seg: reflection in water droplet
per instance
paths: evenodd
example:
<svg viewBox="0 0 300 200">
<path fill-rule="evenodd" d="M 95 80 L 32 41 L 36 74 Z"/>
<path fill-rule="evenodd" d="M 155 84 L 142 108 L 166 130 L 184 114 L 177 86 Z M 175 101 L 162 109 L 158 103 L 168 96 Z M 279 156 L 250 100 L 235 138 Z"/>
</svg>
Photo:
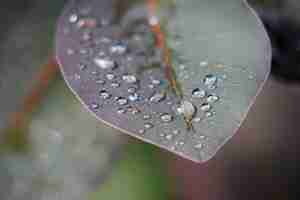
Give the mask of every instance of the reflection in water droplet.
<svg viewBox="0 0 300 200">
<path fill-rule="evenodd" d="M 135 94 L 132 94 L 128 97 L 130 101 L 134 102 L 139 100 L 139 95 L 137 93 L 133 93 Z"/>
<path fill-rule="evenodd" d="M 193 90 L 192 93 L 192 97 L 197 98 L 204 98 L 206 95 L 206 91 L 204 90 L 202 90 L 198 88 L 197 88 Z"/>
<path fill-rule="evenodd" d="M 79 18 L 77 14 L 72 14 L 69 18 L 69 22 L 72 23 L 76 23 L 77 22 Z"/>
<path fill-rule="evenodd" d="M 217 80 L 218 80 L 216 76 L 209 74 L 210 75 L 206 75 L 203 81 L 205 85 L 206 85 L 208 89 L 215 89 L 217 86 Z"/>
<path fill-rule="evenodd" d="M 113 69 L 117 66 L 116 65 L 115 61 L 111 60 L 108 58 L 96 58 L 98 57 L 94 58 L 94 63 L 99 67 L 103 69 Z"/>
<path fill-rule="evenodd" d="M 154 127 L 154 125 L 150 123 L 145 123 L 144 126 L 145 129 L 150 129 Z"/>
<path fill-rule="evenodd" d="M 191 119 L 195 114 L 196 112 L 196 108 L 191 102 L 187 101 L 183 101 L 177 109 L 177 112 L 182 115 L 184 115 L 187 119 Z"/>
<path fill-rule="evenodd" d="M 137 80 L 136 76 L 132 75 L 123 75 L 122 78 L 125 82 L 129 83 L 133 84 L 131 83 L 136 83 L 137 81 Z"/>
<path fill-rule="evenodd" d="M 116 100 L 119 105 L 126 105 L 128 102 L 128 100 L 122 97 L 118 97 Z"/>
<path fill-rule="evenodd" d="M 104 99 L 108 99 L 112 96 L 105 90 L 101 90 L 99 93 L 100 97 L 102 97 Z"/>
<path fill-rule="evenodd" d="M 158 103 L 164 100 L 166 97 L 165 93 L 161 92 L 154 94 L 150 99 L 151 102 Z"/>
<path fill-rule="evenodd" d="M 201 105 L 200 109 L 205 112 L 209 111 L 211 109 L 211 105 L 210 105 L 206 103 L 205 103 Z"/>
<path fill-rule="evenodd" d="M 203 144 L 201 143 L 197 144 L 194 146 L 196 149 L 202 149 L 203 148 Z"/>
<path fill-rule="evenodd" d="M 207 102 L 210 103 L 214 103 L 218 101 L 219 99 L 219 97 L 215 95 L 209 95 L 207 98 Z"/>
<path fill-rule="evenodd" d="M 160 118 L 161 118 L 162 122 L 168 123 L 172 121 L 173 120 L 173 116 L 169 114 L 165 113 L 166 114 L 162 114 Z"/>
<path fill-rule="evenodd" d="M 106 77 L 108 80 L 113 80 L 115 77 L 115 75 L 113 74 L 107 74 Z"/>
<path fill-rule="evenodd" d="M 122 54 L 126 53 L 127 49 L 127 46 L 126 45 L 121 43 L 116 43 L 118 44 L 113 44 L 115 45 L 111 46 L 110 51 L 111 53 L 116 54 L 122 55 Z"/>
</svg>

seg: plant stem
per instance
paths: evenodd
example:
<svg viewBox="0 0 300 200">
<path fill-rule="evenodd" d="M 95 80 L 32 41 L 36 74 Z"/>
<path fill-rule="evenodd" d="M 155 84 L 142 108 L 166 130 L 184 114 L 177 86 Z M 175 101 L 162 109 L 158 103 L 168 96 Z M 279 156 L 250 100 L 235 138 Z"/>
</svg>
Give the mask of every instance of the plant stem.
<svg viewBox="0 0 300 200">
<path fill-rule="evenodd" d="M 164 33 L 162 30 L 160 23 L 155 23 L 157 24 L 150 24 L 152 30 L 155 35 L 156 43 L 156 47 L 163 50 L 163 62 L 165 66 L 165 75 L 166 77 L 169 82 L 170 86 L 176 95 L 182 100 L 183 96 L 182 91 L 178 82 L 176 78 L 176 74 L 172 65 L 171 54 L 169 49 L 167 45 L 166 38 Z M 151 16 L 156 16 L 157 11 L 158 7 L 158 1 L 156 0 L 148 0 L 148 7 Z"/>
</svg>

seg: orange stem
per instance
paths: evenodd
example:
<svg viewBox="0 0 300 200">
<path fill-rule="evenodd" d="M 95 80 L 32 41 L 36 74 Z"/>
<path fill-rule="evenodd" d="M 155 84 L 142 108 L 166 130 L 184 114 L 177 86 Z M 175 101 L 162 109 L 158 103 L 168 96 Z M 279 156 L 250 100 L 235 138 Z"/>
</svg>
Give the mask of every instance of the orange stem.
<svg viewBox="0 0 300 200">
<path fill-rule="evenodd" d="M 177 82 L 174 76 L 173 75 L 173 71 L 171 57 L 169 49 L 167 46 L 166 41 L 165 35 L 161 27 L 160 23 L 155 23 L 157 24 L 151 24 L 151 29 L 155 35 L 156 43 L 156 47 L 162 49 L 163 51 L 163 61 L 166 66 L 165 69 L 165 73 L 166 77 L 170 84 L 172 89 L 173 89 L 178 96 L 182 97 L 182 95 L 179 88 L 178 87 Z M 157 0 L 148 0 L 148 7 L 150 11 L 150 15 L 152 16 L 156 16 L 156 13 L 158 9 L 158 4 Z"/>
</svg>

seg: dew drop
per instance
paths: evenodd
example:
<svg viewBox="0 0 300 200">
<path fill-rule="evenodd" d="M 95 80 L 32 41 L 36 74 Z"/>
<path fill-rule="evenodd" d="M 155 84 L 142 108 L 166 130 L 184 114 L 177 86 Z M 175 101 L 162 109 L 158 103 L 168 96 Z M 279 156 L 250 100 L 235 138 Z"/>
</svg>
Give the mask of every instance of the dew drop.
<svg viewBox="0 0 300 200">
<path fill-rule="evenodd" d="M 194 146 L 196 149 L 202 149 L 203 148 L 203 144 L 201 143 L 199 143 Z"/>
<path fill-rule="evenodd" d="M 94 58 L 94 63 L 99 67 L 102 69 L 113 69 L 117 67 L 115 66 L 117 66 L 115 61 L 111 60 L 108 58 Z"/>
<path fill-rule="evenodd" d="M 118 44 L 113 44 L 115 45 L 111 46 L 110 51 L 111 53 L 116 54 L 122 55 L 122 54 L 126 53 L 127 49 L 127 46 L 126 45 L 121 43 L 116 43 Z"/>
<path fill-rule="evenodd" d="M 161 92 L 154 94 L 150 99 L 151 102 L 158 103 L 164 100 L 166 97 L 165 93 Z"/>
<path fill-rule="evenodd" d="M 201 105 L 200 109 L 205 112 L 209 111 L 211 109 L 211 105 L 206 103 L 205 103 Z"/>
<path fill-rule="evenodd" d="M 69 22 L 72 23 L 76 23 L 77 22 L 79 18 L 77 14 L 72 14 L 69 18 Z"/>
<path fill-rule="evenodd" d="M 214 103 L 218 101 L 219 99 L 220 98 L 216 95 L 209 95 L 207 98 L 207 102 L 210 103 Z"/>
<path fill-rule="evenodd" d="M 168 123 L 172 121 L 173 120 L 173 116 L 169 114 L 165 113 L 166 114 L 162 114 L 160 117 L 162 121 L 163 122 Z"/>
<path fill-rule="evenodd" d="M 113 80 L 115 77 L 115 75 L 113 74 L 107 74 L 106 77 L 108 80 Z"/>
<path fill-rule="evenodd" d="M 112 96 L 105 90 L 101 90 L 99 93 L 100 97 L 102 97 L 104 99 L 108 99 Z"/>
<path fill-rule="evenodd" d="M 182 115 L 183 115 L 187 118 L 189 119 L 193 117 L 194 116 L 196 112 L 196 108 L 191 102 L 187 101 L 182 101 L 180 105 L 177 109 L 177 112 Z"/>
<path fill-rule="evenodd" d="M 193 90 L 192 93 L 192 97 L 197 98 L 204 98 L 206 95 L 206 91 L 204 90 L 202 90 L 198 88 L 197 88 Z"/>
<path fill-rule="evenodd" d="M 207 86 L 207 88 L 211 89 L 215 89 L 217 85 L 217 82 L 218 80 L 216 76 L 209 74 L 210 75 L 206 75 L 203 81 L 206 86 Z"/>
<path fill-rule="evenodd" d="M 128 104 L 128 100 L 127 99 L 122 97 L 118 97 L 116 100 L 119 105 L 124 105 Z"/>
<path fill-rule="evenodd" d="M 144 126 L 145 129 L 150 129 L 154 127 L 154 125 L 150 123 L 145 123 Z"/>
<path fill-rule="evenodd" d="M 139 100 L 139 95 L 137 93 L 133 93 L 135 94 L 132 94 L 128 97 L 130 101 L 134 102 Z"/>
<path fill-rule="evenodd" d="M 150 115 L 144 115 L 143 118 L 144 120 L 148 120 L 152 118 L 151 117 Z"/>
<path fill-rule="evenodd" d="M 114 83 L 111 83 L 111 87 L 115 88 L 119 88 L 120 86 L 120 84 L 116 82 L 112 82 Z"/>
<path fill-rule="evenodd" d="M 138 82 L 137 81 L 137 80 L 136 76 L 132 75 L 123 75 L 122 78 L 126 83 L 130 83 L 130 84 Z"/>
</svg>

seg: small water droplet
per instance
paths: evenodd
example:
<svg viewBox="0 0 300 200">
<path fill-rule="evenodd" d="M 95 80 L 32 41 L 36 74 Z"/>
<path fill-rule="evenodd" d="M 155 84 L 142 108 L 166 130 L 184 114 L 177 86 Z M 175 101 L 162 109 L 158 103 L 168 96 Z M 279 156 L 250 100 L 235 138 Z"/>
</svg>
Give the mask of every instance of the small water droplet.
<svg viewBox="0 0 300 200">
<path fill-rule="evenodd" d="M 145 129 L 150 129 L 154 127 L 154 125 L 150 123 L 145 123 L 144 126 Z"/>
<path fill-rule="evenodd" d="M 191 119 L 195 114 L 196 112 L 196 108 L 191 102 L 187 101 L 182 101 L 180 105 L 177 109 L 177 112 L 182 115 L 184 115 L 187 119 Z"/>
<path fill-rule="evenodd" d="M 129 87 L 131 88 L 128 88 L 128 93 L 135 93 L 137 89 L 133 87 Z"/>
<path fill-rule="evenodd" d="M 99 79 L 97 79 L 96 82 L 97 84 L 104 85 L 106 83 L 105 80 Z"/>
<path fill-rule="evenodd" d="M 122 114 L 126 113 L 126 110 L 122 108 L 118 108 L 117 112 L 118 114 Z"/>
<path fill-rule="evenodd" d="M 150 100 L 151 102 L 158 103 L 162 101 L 166 98 L 166 96 L 164 92 L 160 92 L 155 94 L 150 98 Z"/>
<path fill-rule="evenodd" d="M 115 88 L 119 88 L 120 86 L 120 84 L 116 82 L 112 82 L 114 83 L 111 83 L 111 87 Z"/>
<path fill-rule="evenodd" d="M 201 122 L 201 118 L 199 117 L 197 117 L 193 119 L 193 122 L 197 123 Z"/>
<path fill-rule="evenodd" d="M 79 18 L 77 14 L 72 14 L 71 16 L 70 14 L 69 21 L 71 23 L 76 23 L 77 22 Z"/>
<path fill-rule="evenodd" d="M 160 117 L 162 121 L 163 122 L 168 123 L 172 121 L 173 120 L 173 116 L 169 114 L 165 113 L 166 114 L 162 114 Z"/>
<path fill-rule="evenodd" d="M 204 98 L 206 95 L 206 91 L 198 88 L 197 88 L 193 90 L 192 93 L 192 97 L 197 98 Z"/>
<path fill-rule="evenodd" d="M 99 67 L 103 69 L 113 69 L 117 67 L 117 65 L 115 61 L 111 60 L 108 58 L 96 58 L 98 57 L 94 58 L 94 63 Z"/>
<path fill-rule="evenodd" d="M 143 118 L 144 120 L 148 120 L 152 118 L 151 117 L 150 115 L 144 115 Z"/>
<path fill-rule="evenodd" d="M 169 134 L 164 137 L 168 140 L 172 140 L 173 139 L 173 135 L 171 134 Z"/>
<path fill-rule="evenodd" d="M 122 97 L 118 97 L 116 100 L 119 105 L 125 105 L 129 102 L 128 101 L 127 99 Z"/>
<path fill-rule="evenodd" d="M 205 103 L 201 105 L 200 109 L 205 112 L 209 111 L 211 109 L 211 105 L 206 103 Z"/>
<path fill-rule="evenodd" d="M 219 99 L 220 98 L 216 95 L 209 95 L 207 98 L 207 102 L 210 103 L 214 103 L 218 101 Z"/>
<path fill-rule="evenodd" d="M 154 79 L 150 82 L 154 85 L 160 85 L 161 83 L 161 81 L 156 79 Z"/>
<path fill-rule="evenodd" d="M 177 135 L 181 132 L 178 130 L 174 130 L 172 131 L 174 135 Z"/>
<path fill-rule="evenodd" d="M 200 66 L 203 67 L 207 67 L 208 66 L 208 62 L 204 61 L 202 61 L 201 63 L 200 61 Z"/>
<path fill-rule="evenodd" d="M 205 115 L 207 117 L 212 117 L 213 115 L 213 113 L 211 112 L 206 112 Z"/>
<path fill-rule="evenodd" d="M 128 97 L 130 101 L 134 102 L 139 100 L 139 95 L 137 93 L 133 93 L 135 94 L 132 94 Z"/>
<path fill-rule="evenodd" d="M 146 131 L 143 129 L 141 129 L 137 132 L 139 132 L 139 134 L 145 134 Z"/>
<path fill-rule="evenodd" d="M 101 90 L 99 93 L 100 97 L 102 97 L 104 99 L 108 99 L 112 96 L 105 90 Z"/>
<path fill-rule="evenodd" d="M 205 85 L 206 85 L 208 89 L 215 89 L 217 86 L 217 82 L 218 80 L 216 76 L 209 74 L 210 75 L 206 75 L 203 81 Z"/>
<path fill-rule="evenodd" d="M 115 75 L 113 74 L 107 74 L 106 77 L 108 80 L 113 80 L 115 77 Z"/>
<path fill-rule="evenodd" d="M 122 55 L 122 54 L 126 53 L 127 49 L 127 46 L 125 44 L 121 43 L 118 43 L 114 44 L 112 47 L 111 45 L 110 51 L 111 53 L 116 54 Z"/>
<path fill-rule="evenodd" d="M 75 53 L 76 52 L 72 49 L 68 48 L 67 50 L 67 54 L 70 55 L 74 55 Z"/>
<path fill-rule="evenodd" d="M 122 78 L 126 83 L 130 83 L 130 84 L 138 82 L 137 81 L 137 80 L 136 76 L 132 75 L 123 75 Z"/>
<path fill-rule="evenodd" d="M 196 149 L 202 149 L 203 148 L 203 144 L 201 143 L 199 143 L 194 146 Z"/>
<path fill-rule="evenodd" d="M 81 63 L 80 65 L 79 63 L 79 69 L 82 71 L 86 69 L 88 67 L 86 65 Z"/>
</svg>

